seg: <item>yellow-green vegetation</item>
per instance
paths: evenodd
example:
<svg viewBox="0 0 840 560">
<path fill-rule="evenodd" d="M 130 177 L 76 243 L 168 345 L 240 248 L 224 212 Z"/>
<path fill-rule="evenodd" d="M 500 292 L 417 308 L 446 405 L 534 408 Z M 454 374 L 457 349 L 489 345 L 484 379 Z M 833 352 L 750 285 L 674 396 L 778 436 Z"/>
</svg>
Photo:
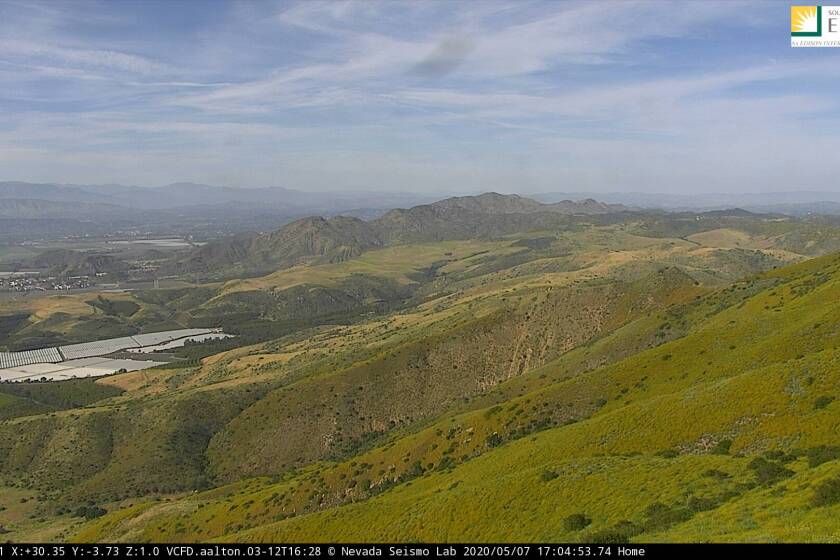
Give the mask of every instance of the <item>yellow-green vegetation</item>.
<svg viewBox="0 0 840 560">
<path fill-rule="evenodd" d="M 309 266 L 301 265 L 255 279 L 236 280 L 225 283 L 221 295 L 237 291 L 260 290 L 280 290 L 303 284 L 314 284 L 333 286 L 355 275 L 367 275 L 394 279 L 403 285 L 416 281 L 411 278 L 425 267 L 435 266 L 445 272 L 451 273 L 461 271 L 472 266 L 479 257 L 492 251 L 496 256 L 517 252 L 521 249 L 506 241 L 495 242 L 466 240 L 396 246 L 366 252 L 356 258 L 338 263 Z"/>
<path fill-rule="evenodd" d="M 54 516 L 56 515 L 45 516 L 39 512 L 38 494 L 26 488 L 0 486 L 0 533 L 5 542 L 10 535 L 14 535 L 16 540 L 26 542 L 47 542 L 64 540 L 77 531 L 81 523 L 80 519 L 66 515 Z"/>
<path fill-rule="evenodd" d="M 0 419 L 7 419 L 22 416 L 28 416 L 48 412 L 86 406 L 94 403 L 120 394 L 122 391 L 116 387 L 97 383 L 91 379 L 79 379 L 47 383 L 6 383 L 0 384 Z"/>
<path fill-rule="evenodd" d="M 279 481 L 256 479 L 144 510 L 142 525 L 131 516 L 94 522 L 76 538 L 173 540 L 217 538 L 278 541 L 335 540 L 607 540 L 758 540 L 836 541 L 840 478 L 840 417 L 834 397 L 840 378 L 840 257 L 829 256 L 753 278 L 662 313 L 685 334 L 614 363 L 553 382 L 487 408 L 443 416 L 425 429 L 400 431 L 387 443 L 339 463 L 316 463 Z M 520 388 L 527 377 L 548 377 L 579 359 L 575 354 L 595 351 L 596 343 L 568 353 L 516 380 Z"/>
<path fill-rule="evenodd" d="M 834 480 L 840 468 L 840 414 L 835 396 L 840 374 L 840 256 L 804 259 L 837 239 L 791 223 L 696 216 L 575 221 L 513 235 L 508 230 L 474 239 L 394 243 L 357 250 L 329 242 L 311 259 L 297 237 L 286 268 L 263 276 L 215 284 L 124 294 L 92 294 L 68 300 L 31 300 L 22 333 L 53 338 L 110 328 L 141 329 L 167 321 L 185 325 L 219 324 L 241 336 L 209 347 L 186 350 L 179 366 L 118 375 L 90 383 L 74 398 L 0 391 L 0 481 L 38 497 L 33 514 L 46 525 L 84 524 L 75 540 L 608 540 L 741 540 L 830 540 L 837 532 Z M 5 303 L 10 325 L 22 309 Z M 9 538 L 20 541 L 24 526 L 16 523 Z M 337 221 L 296 227 L 337 228 Z"/>
</svg>

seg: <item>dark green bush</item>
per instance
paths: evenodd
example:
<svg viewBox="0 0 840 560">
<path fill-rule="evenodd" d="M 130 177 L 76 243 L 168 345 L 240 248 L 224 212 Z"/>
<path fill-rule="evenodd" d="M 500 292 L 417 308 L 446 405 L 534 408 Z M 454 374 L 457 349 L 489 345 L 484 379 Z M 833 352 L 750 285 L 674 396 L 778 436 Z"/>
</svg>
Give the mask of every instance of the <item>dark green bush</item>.
<svg viewBox="0 0 840 560">
<path fill-rule="evenodd" d="M 89 520 L 97 518 L 102 516 L 106 514 L 107 510 L 97 506 L 90 505 L 86 506 L 82 506 L 77 509 L 75 513 L 75 517 L 83 517 Z"/>
<path fill-rule="evenodd" d="M 707 477 L 715 478 L 719 480 L 728 479 L 726 478 L 731 478 L 731 475 L 723 471 L 716 469 L 709 469 L 702 474 Z"/>
<path fill-rule="evenodd" d="M 576 513 L 566 517 L 563 521 L 563 526 L 566 531 L 578 531 L 584 529 L 592 523 L 592 520 L 583 513 Z"/>
<path fill-rule="evenodd" d="M 728 439 L 723 439 L 717 443 L 714 447 L 711 452 L 714 454 L 724 455 L 728 455 L 730 451 L 731 446 L 733 442 Z"/>
<path fill-rule="evenodd" d="M 755 473 L 757 483 L 764 486 L 770 486 L 795 474 L 794 472 L 784 467 L 777 463 L 768 461 L 763 458 L 759 457 L 752 460 L 748 465 Z"/>
<path fill-rule="evenodd" d="M 495 432 L 486 438 L 486 446 L 491 448 L 499 446 L 503 443 L 502 437 L 497 433 Z"/>
<path fill-rule="evenodd" d="M 691 512 L 683 508 L 673 506 L 669 506 L 660 502 L 656 502 L 648 507 L 645 511 L 646 520 L 644 526 L 645 530 L 654 531 L 658 531 L 666 529 L 678 523 L 688 520 L 691 516 Z"/>
<path fill-rule="evenodd" d="M 643 529 L 631 521 L 624 520 L 611 527 L 589 533 L 585 539 L 586 542 L 590 542 L 602 544 L 618 544 L 629 543 L 630 538 L 641 533 Z"/>
<path fill-rule="evenodd" d="M 810 448 L 806 451 L 807 458 L 808 456 L 809 467 L 813 468 L 830 461 L 840 459 L 840 446 L 830 446 L 823 445 Z"/>
<path fill-rule="evenodd" d="M 718 500 L 712 498 L 692 496 L 688 500 L 686 506 L 691 513 L 697 513 L 703 511 L 708 511 L 716 508 L 719 504 Z"/>
<path fill-rule="evenodd" d="M 820 507 L 832 505 L 840 503 L 840 477 L 826 480 L 816 486 L 814 495 L 812 499 L 812 504 L 817 507 Z"/>
<path fill-rule="evenodd" d="M 656 455 L 661 457 L 668 458 L 673 458 L 677 457 L 680 453 L 676 450 L 672 449 L 668 449 L 657 452 Z"/>
<path fill-rule="evenodd" d="M 435 469 L 439 471 L 448 470 L 454 468 L 455 464 L 454 460 L 449 456 L 443 456 L 437 465 Z"/>
<path fill-rule="evenodd" d="M 820 410 L 826 408 L 829 404 L 835 400 L 835 396 L 828 396 L 824 395 L 817 398 L 814 403 L 814 410 Z"/>
</svg>

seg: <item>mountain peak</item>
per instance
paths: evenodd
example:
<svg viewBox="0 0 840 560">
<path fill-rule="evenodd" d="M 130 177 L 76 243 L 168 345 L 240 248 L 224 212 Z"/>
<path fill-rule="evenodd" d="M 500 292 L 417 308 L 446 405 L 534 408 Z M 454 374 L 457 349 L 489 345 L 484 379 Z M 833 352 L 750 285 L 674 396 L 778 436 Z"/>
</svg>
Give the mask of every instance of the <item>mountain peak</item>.
<svg viewBox="0 0 840 560">
<path fill-rule="evenodd" d="M 457 209 L 480 213 L 495 214 L 529 213 L 544 212 L 578 214 L 598 214 L 625 210 L 626 208 L 620 205 L 611 205 L 599 202 L 591 198 L 577 202 L 571 200 L 548 204 L 544 204 L 533 199 L 514 194 L 502 194 L 495 192 L 487 192 L 479 195 L 448 198 L 431 204 L 433 208 L 448 209 Z"/>
</svg>

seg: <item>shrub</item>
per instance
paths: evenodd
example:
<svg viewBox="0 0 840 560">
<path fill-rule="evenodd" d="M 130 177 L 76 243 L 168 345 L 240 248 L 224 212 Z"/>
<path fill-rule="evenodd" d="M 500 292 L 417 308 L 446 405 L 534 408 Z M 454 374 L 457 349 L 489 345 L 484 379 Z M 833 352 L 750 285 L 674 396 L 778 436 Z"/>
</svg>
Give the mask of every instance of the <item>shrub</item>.
<svg viewBox="0 0 840 560">
<path fill-rule="evenodd" d="M 642 532 L 642 528 L 630 521 L 624 520 L 611 527 L 590 533 L 586 538 L 586 542 L 590 542 L 602 544 L 619 544 L 628 543 L 631 537 L 638 535 Z"/>
<path fill-rule="evenodd" d="M 797 452 L 786 453 L 780 450 L 773 450 L 765 453 L 764 456 L 769 460 L 776 461 L 782 464 L 786 464 L 797 459 L 798 455 Z"/>
<path fill-rule="evenodd" d="M 603 544 L 622 544 L 629 543 L 631 535 L 622 532 L 613 528 L 608 528 L 588 534 L 585 542 L 589 542 Z"/>
<path fill-rule="evenodd" d="M 671 449 L 665 449 L 655 454 L 664 458 L 674 458 L 678 456 L 679 454 L 677 450 Z"/>
<path fill-rule="evenodd" d="M 703 473 L 705 477 L 715 478 L 719 480 L 730 478 L 732 476 L 727 473 L 718 469 L 709 469 Z"/>
<path fill-rule="evenodd" d="M 91 505 L 89 506 L 82 506 L 77 509 L 75 513 L 75 517 L 83 517 L 89 520 L 105 515 L 107 511 L 100 507 Z"/>
<path fill-rule="evenodd" d="M 646 530 L 654 531 L 663 530 L 675 524 L 688 520 L 691 516 L 691 512 L 685 509 L 666 505 L 659 502 L 650 505 L 645 511 L 646 521 L 644 526 Z"/>
<path fill-rule="evenodd" d="M 486 446 L 492 448 L 501 445 L 503 441 L 500 435 L 496 432 L 495 432 L 486 438 Z"/>
<path fill-rule="evenodd" d="M 825 395 L 817 398 L 814 403 L 814 410 L 820 410 L 826 408 L 829 404 L 835 400 L 835 396 L 825 396 Z"/>
<path fill-rule="evenodd" d="M 815 493 L 812 499 L 812 504 L 817 507 L 820 507 L 832 505 L 840 503 L 840 477 L 826 480 L 819 484 L 815 489 Z"/>
<path fill-rule="evenodd" d="M 718 501 L 712 498 L 694 496 L 690 496 L 686 505 L 689 511 L 693 513 L 715 509 L 719 505 Z"/>
<path fill-rule="evenodd" d="M 421 476 L 424 474 L 424 470 L 420 461 L 415 461 L 406 473 L 407 478 L 413 478 Z"/>
<path fill-rule="evenodd" d="M 728 439 L 723 439 L 717 443 L 711 451 L 713 454 L 724 455 L 728 455 L 733 442 Z"/>
<path fill-rule="evenodd" d="M 578 531 L 583 529 L 591 524 L 592 520 L 582 513 L 577 513 L 570 515 L 563 520 L 563 526 L 566 531 Z"/>
<path fill-rule="evenodd" d="M 806 453 L 809 461 L 809 467 L 813 468 L 818 466 L 823 463 L 835 460 L 840 459 L 840 446 L 829 446 L 823 445 L 807 449 Z"/>
<path fill-rule="evenodd" d="M 448 470 L 454 468 L 455 464 L 454 460 L 449 456 L 443 456 L 437 465 L 435 469 L 439 471 Z"/>
<path fill-rule="evenodd" d="M 759 457 L 752 460 L 747 466 L 755 471 L 756 479 L 757 483 L 764 486 L 770 486 L 786 478 L 793 476 L 794 472 L 776 463 L 768 461 L 763 458 Z"/>
<path fill-rule="evenodd" d="M 557 478 L 559 475 L 555 472 L 551 470 L 544 470 L 539 477 L 542 482 L 548 482 Z"/>
</svg>

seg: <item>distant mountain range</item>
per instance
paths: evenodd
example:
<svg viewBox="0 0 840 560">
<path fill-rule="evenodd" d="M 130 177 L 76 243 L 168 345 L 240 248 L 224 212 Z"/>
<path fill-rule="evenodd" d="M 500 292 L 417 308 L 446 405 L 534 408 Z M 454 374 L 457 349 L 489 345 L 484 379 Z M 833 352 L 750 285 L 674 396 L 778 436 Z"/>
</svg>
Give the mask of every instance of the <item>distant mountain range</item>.
<svg viewBox="0 0 840 560">
<path fill-rule="evenodd" d="M 840 215 L 840 192 L 814 191 L 755 193 L 721 193 L 691 194 L 620 192 L 602 193 L 571 193 L 565 192 L 532 194 L 533 199 L 548 203 L 570 198 L 578 198 L 595 196 L 603 202 L 623 204 L 639 208 L 660 209 L 674 211 L 704 211 L 740 208 L 759 213 L 781 213 L 796 216 L 815 214 Z"/>
<path fill-rule="evenodd" d="M 63 218 L 96 217 L 105 213 L 111 216 L 140 211 L 163 211 L 211 216 L 234 213 L 271 213 L 289 216 L 310 214 L 333 215 L 340 213 L 365 218 L 377 217 L 389 209 L 434 202 L 436 195 L 398 192 L 307 192 L 280 187 L 238 188 L 179 182 L 160 187 L 143 187 L 114 184 L 96 185 L 14 182 L 0 182 L 0 218 Z M 840 192 L 802 191 L 801 192 L 688 194 L 621 192 L 597 193 L 601 203 L 626 205 L 638 208 L 676 210 L 710 210 L 742 208 L 755 212 L 772 212 L 796 215 L 819 214 L 840 214 Z M 560 203 L 593 198 L 593 193 L 579 192 L 555 192 L 528 195 L 531 199 L 521 198 L 517 204 Z M 475 197 L 453 197 L 448 204 L 467 209 Z M 521 212 L 524 207 L 513 207 L 515 212 Z"/>
<path fill-rule="evenodd" d="M 373 208 L 387 209 L 402 205 L 410 205 L 433 200 L 431 196 L 406 193 L 349 192 L 305 192 L 279 187 L 251 188 L 233 188 L 183 182 L 159 187 L 142 187 L 118 185 L 71 185 L 46 183 L 0 182 L 0 201 L 17 200 L 34 200 L 61 203 L 72 203 L 75 207 L 67 208 L 68 212 L 74 212 L 81 205 L 106 205 L 127 207 L 136 210 L 172 210 L 190 208 L 224 207 L 230 209 L 232 205 L 239 208 L 271 209 L 286 212 L 318 211 L 324 213 L 342 210 Z"/>
<path fill-rule="evenodd" d="M 436 195 L 392 192 L 305 192 L 281 187 L 235 188 L 189 183 L 175 183 L 161 187 L 142 187 L 113 184 L 89 185 L 13 182 L 0 182 L 0 242 L 85 236 L 136 235 L 170 237 L 188 236 L 201 241 L 231 237 L 241 233 L 274 232 L 282 225 L 313 215 L 326 217 L 347 216 L 375 223 L 378 228 L 377 239 L 396 235 L 405 242 L 458 238 L 521 230 L 520 220 L 539 219 L 549 226 L 564 214 L 601 214 L 619 209 L 703 212 L 739 208 L 758 213 L 785 214 L 795 216 L 840 216 L 840 194 L 816 191 L 758 194 L 715 194 L 697 195 L 633 193 L 602 193 L 594 201 L 589 193 L 543 193 L 530 196 L 502 195 L 460 196 L 437 201 Z M 489 221 L 475 216 L 492 213 L 502 217 Z M 251 236 L 238 236 L 234 243 L 242 243 Z M 222 252 L 239 250 L 243 247 L 227 246 Z"/>
<path fill-rule="evenodd" d="M 189 257 L 177 259 L 177 272 L 200 272 L 251 273 L 288 267 L 305 261 L 339 262 L 355 257 L 365 251 L 395 244 L 492 237 L 541 227 L 555 227 L 569 221 L 569 216 L 596 215 L 623 212 L 628 209 L 621 205 L 609 205 L 589 199 L 578 202 L 568 201 L 546 204 L 521 196 L 487 193 L 477 196 L 455 197 L 406 209 L 393 209 L 376 219 L 368 221 L 346 216 L 339 216 L 328 219 L 320 216 L 302 218 L 270 233 L 249 236 L 245 235 L 217 240 L 197 249 Z"/>
<path fill-rule="evenodd" d="M 63 218 L 72 217 L 80 219 L 93 219 L 99 216 L 108 215 L 113 217 L 130 214 L 132 209 L 112 204 L 85 202 L 63 201 L 21 198 L 0 198 L 0 218 L 36 219 L 51 218 Z"/>
<path fill-rule="evenodd" d="M 327 216 L 348 215 L 364 219 L 376 218 L 392 208 L 433 201 L 435 197 L 406 193 L 347 192 L 339 193 L 316 192 L 310 193 L 277 187 L 257 188 L 234 188 L 186 183 L 177 183 L 161 187 L 149 188 L 118 185 L 74 185 L 14 182 L 0 182 L 0 240 L 17 241 L 29 239 L 85 235 L 102 235 L 129 230 L 155 236 L 194 236 L 205 239 L 249 231 L 269 231 L 300 217 L 315 214 Z"/>
</svg>

